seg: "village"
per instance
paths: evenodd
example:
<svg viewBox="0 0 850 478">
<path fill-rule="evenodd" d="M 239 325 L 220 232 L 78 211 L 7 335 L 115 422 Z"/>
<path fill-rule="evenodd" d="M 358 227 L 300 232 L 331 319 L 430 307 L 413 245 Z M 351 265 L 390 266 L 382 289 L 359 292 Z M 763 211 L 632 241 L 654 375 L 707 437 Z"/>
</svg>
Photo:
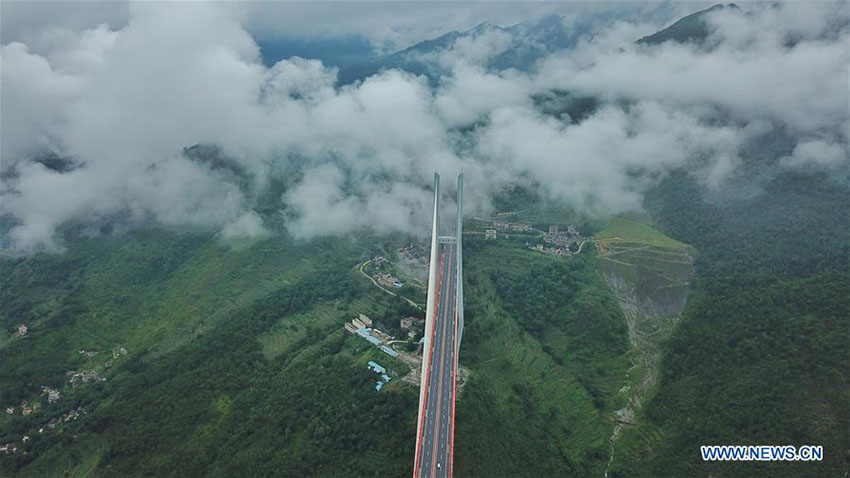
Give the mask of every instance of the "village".
<svg viewBox="0 0 850 478">
<path fill-rule="evenodd" d="M 40 385 L 41 395 L 34 399 L 25 399 L 17 406 L 5 406 L 5 413 L 12 416 L 19 412 L 21 416 L 38 416 L 43 407 L 42 397 L 46 397 L 47 405 L 58 403 L 62 398 L 63 394 L 58 387 L 54 387 L 47 385 Z M 75 420 L 88 413 L 89 405 L 84 406 L 78 406 L 47 421 L 41 423 L 38 427 L 38 435 L 53 430 L 60 424 Z M 83 385 L 92 384 L 98 382 L 104 382 L 108 379 L 96 370 L 78 371 L 71 370 L 66 372 L 68 386 L 73 389 Z M 31 436 L 23 435 L 20 442 L 12 441 L 0 444 L 0 453 L 15 454 L 23 445 L 31 440 Z M 105 369 L 109 369 L 117 359 L 128 354 L 127 348 L 119 346 L 111 351 L 111 358 L 101 365 Z M 77 354 L 88 359 L 93 359 L 99 355 L 100 351 L 79 350 Z M 16 336 L 25 336 L 29 329 L 23 324 L 17 328 Z"/>
<path fill-rule="evenodd" d="M 415 243 L 412 242 L 397 249 L 397 252 L 400 257 L 414 264 L 424 267 L 428 267 L 428 251 L 425 242 Z"/>
<path fill-rule="evenodd" d="M 383 256 L 379 254 L 369 261 L 372 267 L 373 271 L 370 277 L 379 285 L 384 287 L 403 288 L 406 284 L 406 279 L 399 277 L 412 269 L 427 270 L 428 265 L 427 250 L 425 243 L 415 243 L 411 242 L 406 245 L 398 248 L 396 254 L 398 265 L 396 266 Z M 400 271 L 396 271 L 397 267 Z"/>
<path fill-rule="evenodd" d="M 525 240 L 525 245 L 528 249 L 550 255 L 561 256 L 568 256 L 579 251 L 582 243 L 586 240 L 574 225 L 569 225 L 565 231 L 559 229 L 559 225 L 550 225 L 547 232 L 540 231 L 527 224 L 494 220 L 484 232 L 485 240 L 494 241 L 500 238 L 510 239 L 512 235 L 516 237 L 518 233 L 538 233 L 538 239 L 543 241 L 534 243 Z"/>
</svg>

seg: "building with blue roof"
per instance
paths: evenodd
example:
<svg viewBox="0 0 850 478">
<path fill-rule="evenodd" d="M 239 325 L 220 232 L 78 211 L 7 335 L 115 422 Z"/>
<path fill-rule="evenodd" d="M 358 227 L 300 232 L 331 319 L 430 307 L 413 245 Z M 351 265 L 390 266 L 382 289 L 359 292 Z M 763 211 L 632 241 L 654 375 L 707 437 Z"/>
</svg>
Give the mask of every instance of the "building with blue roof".
<svg viewBox="0 0 850 478">
<path fill-rule="evenodd" d="M 378 373 L 384 374 L 386 371 L 386 369 L 375 362 L 373 361 L 369 361 L 368 363 L 368 367 L 372 370 Z"/>
<path fill-rule="evenodd" d="M 356 333 L 364 338 L 372 344 L 378 346 L 382 344 L 381 340 L 371 334 L 371 330 L 363 328 L 357 328 Z"/>
<path fill-rule="evenodd" d="M 374 345 L 381 345 L 382 343 L 379 339 L 373 336 L 370 335 L 366 337 L 366 340 Z"/>
<path fill-rule="evenodd" d="M 377 381 L 376 386 L 376 391 L 379 391 L 383 388 L 384 384 L 390 381 L 391 377 L 386 373 L 387 371 L 384 367 L 373 361 L 368 361 L 368 368 L 373 371 L 381 375 L 381 379 Z"/>
</svg>

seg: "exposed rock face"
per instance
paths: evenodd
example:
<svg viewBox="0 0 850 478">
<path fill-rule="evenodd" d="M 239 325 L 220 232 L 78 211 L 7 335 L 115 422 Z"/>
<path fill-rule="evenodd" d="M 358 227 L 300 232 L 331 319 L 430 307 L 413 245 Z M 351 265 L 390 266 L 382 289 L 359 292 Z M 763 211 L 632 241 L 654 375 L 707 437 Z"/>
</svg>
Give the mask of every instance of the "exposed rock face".
<svg viewBox="0 0 850 478">
<path fill-rule="evenodd" d="M 646 319 L 656 319 L 668 316 L 681 314 L 687 301 L 689 281 L 693 273 L 693 258 L 688 248 L 672 248 L 623 243 L 609 248 L 602 257 L 601 265 L 606 281 L 627 309 Z"/>
<path fill-rule="evenodd" d="M 633 367 L 643 371 L 642 377 L 627 378 L 632 385 L 626 385 L 619 392 L 629 394 L 629 404 L 615 413 L 615 429 L 610 439 L 612 460 L 617 439 L 623 426 L 633 425 L 637 419 L 637 411 L 647 398 L 647 394 L 656 382 L 661 355 L 660 344 L 670 333 L 678 321 L 687 301 L 689 281 L 693 274 L 693 251 L 688 247 L 664 247 L 622 242 L 611 245 L 599 240 L 598 247 L 601 253 L 600 266 L 606 282 L 621 303 L 628 325 Z"/>
</svg>

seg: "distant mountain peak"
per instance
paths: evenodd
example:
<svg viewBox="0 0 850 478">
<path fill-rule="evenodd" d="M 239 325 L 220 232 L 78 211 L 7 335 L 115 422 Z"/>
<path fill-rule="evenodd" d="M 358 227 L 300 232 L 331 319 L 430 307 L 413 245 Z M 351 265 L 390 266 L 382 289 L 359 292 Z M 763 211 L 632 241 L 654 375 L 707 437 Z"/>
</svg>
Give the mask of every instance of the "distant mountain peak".
<svg viewBox="0 0 850 478">
<path fill-rule="evenodd" d="M 653 34 L 641 38 L 636 42 L 639 44 L 656 45 L 661 44 L 667 41 L 674 41 L 680 43 L 700 43 L 706 39 L 711 33 L 710 28 L 705 19 L 706 15 L 712 12 L 728 8 L 729 9 L 740 10 L 738 6 L 732 2 L 728 4 L 716 4 L 707 9 L 696 12 L 683 17 L 669 26 Z"/>
<path fill-rule="evenodd" d="M 481 32 L 493 29 L 497 29 L 501 30 L 503 28 L 499 26 L 486 21 L 483 21 L 475 26 L 471 31 L 474 32 Z"/>
<path fill-rule="evenodd" d="M 561 16 L 555 14 L 551 14 L 530 22 L 526 22 L 504 27 L 485 21 L 468 30 L 462 31 L 451 31 L 432 39 L 423 41 L 405 49 L 340 71 L 338 79 L 340 84 L 348 84 L 365 78 L 382 70 L 397 68 L 419 75 L 426 75 L 431 79 L 440 74 L 439 67 L 428 63 L 426 57 L 431 54 L 451 49 L 460 38 L 474 38 L 489 32 L 500 32 L 511 36 L 513 41 L 511 48 L 491 58 L 487 66 L 499 70 L 509 68 L 527 70 L 538 60 L 553 51 L 567 48 L 573 45 L 581 33 L 587 30 L 580 27 L 567 29 Z"/>
</svg>

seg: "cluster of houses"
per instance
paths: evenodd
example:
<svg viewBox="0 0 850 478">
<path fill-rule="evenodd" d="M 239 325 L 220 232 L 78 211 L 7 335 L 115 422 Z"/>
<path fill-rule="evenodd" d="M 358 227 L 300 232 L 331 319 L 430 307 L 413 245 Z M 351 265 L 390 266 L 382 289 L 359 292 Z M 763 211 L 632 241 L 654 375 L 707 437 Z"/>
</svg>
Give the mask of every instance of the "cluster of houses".
<svg viewBox="0 0 850 478">
<path fill-rule="evenodd" d="M 534 229 L 529 224 L 521 223 L 515 223 L 497 220 L 493 222 L 493 229 L 501 231 L 520 232 L 530 232 Z"/>
<path fill-rule="evenodd" d="M 47 396 L 48 403 L 54 403 L 61 398 L 61 393 L 56 389 L 55 389 L 45 385 L 41 386 L 42 395 L 46 394 Z"/>
<path fill-rule="evenodd" d="M 87 384 L 93 382 L 102 382 L 106 381 L 106 378 L 102 376 L 95 371 L 85 371 L 81 372 L 69 371 L 66 374 L 70 376 L 69 380 L 69 384 L 75 389 L 79 384 Z"/>
<path fill-rule="evenodd" d="M 385 273 L 375 273 L 372 277 L 378 284 L 389 287 L 391 286 L 393 287 L 400 288 L 404 286 L 404 281 L 397 277 L 391 274 Z"/>
<path fill-rule="evenodd" d="M 106 378 L 95 371 L 68 371 L 68 383 L 75 388 L 81 384 L 106 381 Z M 87 412 L 87 407 L 77 407 L 58 417 L 55 417 L 40 427 L 37 433 L 41 434 L 46 430 L 55 429 L 57 425 L 79 418 Z M 47 403 L 52 404 L 58 402 L 63 395 L 58 389 L 45 385 L 41 385 L 42 396 L 47 395 Z M 33 401 L 25 400 L 19 405 L 21 416 L 28 416 L 41 407 L 41 402 L 37 400 Z M 12 441 L 0 445 L 0 453 L 15 454 L 19 449 L 19 443 Z M 104 364 L 104 368 L 109 368 L 115 359 L 129 353 L 123 346 L 112 351 L 112 358 Z M 96 351 L 78 350 L 78 354 L 90 358 L 96 357 L 100 352 Z M 17 335 L 22 336 L 27 334 L 27 327 L 23 324 L 18 327 Z M 5 407 L 6 414 L 14 415 L 17 407 Z M 23 436 L 22 443 L 30 441 L 30 436 Z"/>
<path fill-rule="evenodd" d="M 427 249 L 425 243 L 415 244 L 411 242 L 411 243 L 398 249 L 397 253 L 409 262 L 416 263 L 425 266 L 428 264 L 428 260 Z"/>
<path fill-rule="evenodd" d="M 549 225 L 548 233 L 543 236 L 543 244 L 528 245 L 529 249 L 552 255 L 565 256 L 572 254 L 572 252 L 569 248 L 571 244 L 578 242 L 581 238 L 580 234 L 575 226 L 569 225 L 566 231 L 559 231 L 558 225 Z"/>
<path fill-rule="evenodd" d="M 530 248 L 547 253 L 562 255 L 570 254 L 568 250 L 555 251 L 559 248 L 567 249 L 571 242 L 579 241 L 582 237 L 574 225 L 569 225 L 566 231 L 560 231 L 558 225 L 550 225 L 547 233 L 543 235 L 543 243 L 554 245 L 554 248 L 543 249 L 535 246 Z M 506 231 L 517 232 L 530 232 L 535 230 L 532 226 L 525 224 L 494 221 L 492 228 L 485 228 L 485 240 L 496 240 L 499 234 Z"/>
<path fill-rule="evenodd" d="M 404 286 L 404 281 L 397 277 L 391 274 L 382 272 L 377 272 L 372 275 L 374 281 L 383 286 L 400 288 Z M 389 262 L 382 256 L 376 256 L 371 261 L 373 266 L 377 269 L 380 269 Z"/>
<path fill-rule="evenodd" d="M 563 256 L 567 256 L 573 253 L 566 247 L 546 247 L 542 244 L 537 244 L 529 247 L 529 249 L 551 255 Z"/>
<path fill-rule="evenodd" d="M 87 413 L 87 407 L 78 407 L 73 409 L 59 417 L 51 419 L 46 425 L 46 428 L 50 429 L 54 429 L 58 424 L 63 423 L 74 420 Z M 39 433 L 42 433 L 44 431 L 44 427 L 39 429 Z"/>
<path fill-rule="evenodd" d="M 125 347 L 120 347 L 117 349 L 112 349 L 112 358 L 104 363 L 104 368 L 108 369 L 112 367 L 116 358 L 129 354 Z M 99 354 L 99 351 L 95 351 L 79 350 L 78 353 L 87 357 L 88 358 L 93 358 Z"/>
<path fill-rule="evenodd" d="M 350 333 L 360 337 L 378 348 L 384 353 L 393 358 L 399 357 L 399 353 L 390 347 L 390 344 L 395 338 L 374 327 L 372 319 L 363 314 L 360 314 L 349 322 L 345 323 L 344 328 Z M 402 330 L 407 331 L 409 341 L 414 339 L 416 332 L 424 326 L 424 319 L 416 317 L 410 316 L 400 319 L 400 325 Z M 390 381 L 390 377 L 385 368 L 375 362 L 368 362 L 369 368 L 381 375 L 381 379 L 376 382 L 376 390 L 380 391 L 386 383 Z"/>
<path fill-rule="evenodd" d="M 20 408 L 22 416 L 27 416 L 31 414 L 35 409 L 39 408 L 40 404 L 41 403 L 35 402 L 32 406 L 28 400 L 21 401 Z M 6 413 L 11 415 L 15 413 L 15 406 L 11 407 L 8 407 L 5 409 Z"/>
<path fill-rule="evenodd" d="M 29 400 L 23 400 L 19 406 L 21 415 L 28 416 L 40 407 L 41 403 L 37 401 L 30 402 Z M 47 395 L 47 399 L 48 403 L 55 403 L 61 398 L 61 394 L 58 390 L 51 387 L 42 385 L 41 387 L 42 395 Z M 16 407 L 5 407 L 6 413 L 12 415 L 15 413 Z"/>
<path fill-rule="evenodd" d="M 86 413 L 88 407 L 78 407 L 58 417 L 54 417 L 48 422 L 43 424 L 38 430 L 39 435 L 44 433 L 45 429 L 50 430 L 55 429 L 57 425 L 73 420 L 75 420 Z M 0 452 L 8 454 L 14 454 L 18 452 L 19 447 L 17 442 L 12 441 L 6 443 L 0 444 Z M 38 403 L 35 403 L 32 408 L 25 400 L 21 407 L 23 416 L 31 414 L 34 408 L 38 408 Z M 21 441 L 24 444 L 30 441 L 30 436 L 24 435 Z M 6 409 L 6 413 L 14 414 L 14 406 Z M 43 386 L 42 389 L 56 391 Z M 58 399 L 58 392 L 56 392 L 56 399 Z M 50 402 L 50 395 L 48 399 Z"/>
<path fill-rule="evenodd" d="M 415 336 L 418 329 L 424 328 L 424 319 L 410 316 L 405 318 L 401 319 L 400 323 L 400 327 L 402 330 L 407 332 L 408 340 L 413 340 Z"/>
<path fill-rule="evenodd" d="M 568 226 L 567 231 L 559 231 L 559 227 L 556 225 L 550 225 L 548 232 L 543 238 L 544 242 L 554 244 L 561 247 L 567 247 L 572 242 L 580 239 L 580 234 L 576 228 L 572 225 Z"/>
<path fill-rule="evenodd" d="M 398 356 L 398 352 L 389 347 L 389 343 L 393 337 L 373 327 L 373 323 L 371 319 L 363 314 L 358 314 L 360 315 L 344 325 L 345 329 L 352 334 L 357 335 L 363 338 L 373 345 L 377 346 L 381 351 L 394 358 Z"/>
<path fill-rule="evenodd" d="M 485 229 L 485 240 L 496 240 L 499 233 L 504 233 L 508 232 L 517 233 L 529 233 L 534 231 L 534 228 L 530 224 L 509 222 L 498 220 L 492 221 L 492 226 Z M 507 234 L 505 237 L 509 237 Z"/>
<path fill-rule="evenodd" d="M 13 454 L 17 452 L 17 444 L 14 442 L 9 442 L 1 445 L 0 446 L 0 452 L 3 452 L 9 454 Z"/>
</svg>

